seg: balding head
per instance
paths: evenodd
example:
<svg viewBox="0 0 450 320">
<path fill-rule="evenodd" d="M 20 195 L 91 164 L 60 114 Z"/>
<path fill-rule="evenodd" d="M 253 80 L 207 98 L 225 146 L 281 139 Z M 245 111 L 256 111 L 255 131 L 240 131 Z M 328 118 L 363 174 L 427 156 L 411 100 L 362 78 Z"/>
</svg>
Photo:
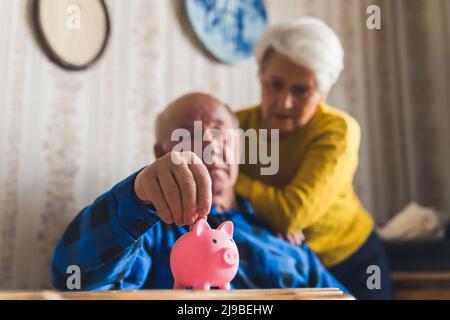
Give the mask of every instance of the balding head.
<svg viewBox="0 0 450 320">
<path fill-rule="evenodd" d="M 210 95 L 202 93 L 190 93 L 180 97 L 171 103 L 157 116 L 156 123 L 156 143 L 162 150 L 157 151 L 155 147 L 156 157 L 161 156 L 161 151 L 165 153 L 171 150 L 168 146 L 173 130 L 180 128 L 188 128 L 195 121 L 215 121 L 222 122 L 230 128 L 238 128 L 238 119 L 229 108 L 229 107 L 216 98 Z"/>
<path fill-rule="evenodd" d="M 156 135 L 155 154 L 157 158 L 162 157 L 180 144 L 185 144 L 178 140 L 172 141 L 171 137 L 176 129 L 185 129 L 181 131 L 190 133 L 189 140 L 187 141 L 190 146 L 189 150 L 183 147 L 183 151 L 191 151 L 196 153 L 206 166 L 211 177 L 213 194 L 220 194 L 226 190 L 233 193 L 234 185 L 237 179 L 239 165 L 237 161 L 232 161 L 232 159 L 239 159 L 240 151 L 240 144 L 228 134 L 234 131 L 229 129 L 238 129 L 239 125 L 237 118 L 228 107 L 217 99 L 209 95 L 200 93 L 193 93 L 182 96 L 168 105 L 168 106 L 158 117 L 156 123 Z M 198 154 L 194 147 L 200 142 L 202 154 Z M 202 131 L 200 136 L 196 135 L 198 123 Z M 209 160 L 205 161 L 204 155 L 204 151 L 207 151 Z M 212 131 L 221 132 L 216 137 Z"/>
</svg>

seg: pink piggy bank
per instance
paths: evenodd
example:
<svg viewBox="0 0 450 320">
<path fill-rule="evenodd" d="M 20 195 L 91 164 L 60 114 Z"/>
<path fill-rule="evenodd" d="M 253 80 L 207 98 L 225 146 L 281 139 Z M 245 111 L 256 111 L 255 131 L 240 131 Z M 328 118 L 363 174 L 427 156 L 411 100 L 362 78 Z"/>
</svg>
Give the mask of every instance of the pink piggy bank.
<svg viewBox="0 0 450 320">
<path fill-rule="evenodd" d="M 174 289 L 184 289 L 188 287 L 195 289 L 209 290 L 212 287 L 218 287 L 221 289 L 230 289 L 230 282 L 235 276 L 237 272 L 239 263 L 239 254 L 235 243 L 232 238 L 233 234 L 233 223 L 230 221 L 226 221 L 219 225 L 217 229 L 211 229 L 209 225 L 205 219 L 199 219 L 195 224 L 193 230 L 183 235 L 176 241 L 172 249 L 170 257 L 170 264 L 174 280 Z"/>
</svg>

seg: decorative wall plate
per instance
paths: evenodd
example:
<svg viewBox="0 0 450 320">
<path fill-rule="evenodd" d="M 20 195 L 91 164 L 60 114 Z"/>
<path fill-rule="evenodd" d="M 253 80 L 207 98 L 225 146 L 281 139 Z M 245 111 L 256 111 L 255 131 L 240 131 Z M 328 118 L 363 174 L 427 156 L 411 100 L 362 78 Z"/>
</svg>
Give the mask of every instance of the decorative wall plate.
<svg viewBox="0 0 450 320">
<path fill-rule="evenodd" d="M 33 16 L 38 35 L 46 52 L 52 61 L 65 68 L 71 70 L 80 70 L 85 69 L 91 65 L 100 57 L 104 50 L 108 41 L 110 30 L 110 22 L 107 8 L 103 0 L 34 0 L 33 5 Z"/>
<path fill-rule="evenodd" d="M 185 6 L 190 23 L 196 35 L 209 52 L 215 57 L 220 60 L 227 63 L 234 63 L 252 56 L 255 43 L 259 38 L 266 27 L 267 23 L 267 18 L 265 6 L 263 0 L 185 0 Z"/>
</svg>

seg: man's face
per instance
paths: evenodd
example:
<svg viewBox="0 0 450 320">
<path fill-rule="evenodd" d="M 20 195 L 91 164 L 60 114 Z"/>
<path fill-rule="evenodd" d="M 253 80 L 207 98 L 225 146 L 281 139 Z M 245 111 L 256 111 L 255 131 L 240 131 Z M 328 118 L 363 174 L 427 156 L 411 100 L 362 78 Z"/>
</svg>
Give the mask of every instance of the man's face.
<svg viewBox="0 0 450 320">
<path fill-rule="evenodd" d="M 262 127 L 269 129 L 279 129 L 281 135 L 289 133 L 307 124 L 316 112 L 318 104 L 323 97 L 317 89 L 315 77 L 312 71 L 297 65 L 280 53 L 274 52 L 268 61 L 260 76 L 262 96 L 262 106 L 261 121 Z"/>
<path fill-rule="evenodd" d="M 170 111 L 169 119 L 170 127 L 164 147 L 165 150 L 172 150 L 181 140 L 171 141 L 171 135 L 174 130 L 179 129 L 186 129 L 190 134 L 190 151 L 195 152 L 194 145 L 201 146 L 201 156 L 197 154 L 206 166 L 210 174 L 212 181 L 213 194 L 218 194 L 228 188 L 233 188 L 236 182 L 238 174 L 239 146 L 239 141 L 233 133 L 233 129 L 237 129 L 235 120 L 226 107 L 218 103 L 202 103 L 201 101 L 197 103 L 180 105 Z M 197 128 L 201 127 L 201 133 L 196 135 L 194 122 L 199 122 Z"/>
</svg>

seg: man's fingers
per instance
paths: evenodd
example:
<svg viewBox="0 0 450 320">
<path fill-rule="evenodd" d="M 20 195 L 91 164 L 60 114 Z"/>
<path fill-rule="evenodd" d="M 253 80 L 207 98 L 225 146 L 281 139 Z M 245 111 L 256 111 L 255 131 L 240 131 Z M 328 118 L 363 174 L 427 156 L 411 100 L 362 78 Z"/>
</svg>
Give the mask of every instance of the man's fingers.
<svg viewBox="0 0 450 320">
<path fill-rule="evenodd" d="M 150 178 L 149 184 L 148 184 L 151 188 L 152 199 L 152 203 L 156 209 L 164 223 L 170 224 L 174 222 L 174 221 L 171 215 L 169 207 L 166 202 L 164 195 L 159 182 L 155 175 L 151 175 Z"/>
<path fill-rule="evenodd" d="M 197 211 L 200 218 L 206 218 L 211 208 L 212 199 L 212 195 L 211 178 L 207 169 L 203 164 L 197 164 L 193 163 L 189 165 L 189 166 L 196 182 L 197 192 Z"/>
<path fill-rule="evenodd" d="M 178 165 L 174 165 L 172 172 L 181 191 L 182 206 L 183 216 L 183 224 L 189 225 L 194 223 L 197 213 L 197 193 L 196 182 L 192 173 L 188 165 L 184 164 L 180 164 Z"/>
<path fill-rule="evenodd" d="M 172 172 L 168 169 L 164 170 L 159 170 L 157 173 L 157 177 L 163 193 L 166 202 L 170 210 L 172 218 L 177 225 L 181 226 L 183 225 L 182 202 L 181 196 L 178 184 L 173 176 Z"/>
<path fill-rule="evenodd" d="M 159 160 L 155 168 L 155 177 L 157 185 L 153 180 L 151 184 L 159 187 L 154 187 L 153 196 L 158 201 L 153 201 L 158 210 L 162 212 L 161 217 L 163 221 L 172 219 L 178 226 L 194 224 L 198 218 L 206 218 L 211 208 L 212 196 L 211 179 L 208 171 L 199 158 L 192 152 L 172 152 Z"/>
</svg>

